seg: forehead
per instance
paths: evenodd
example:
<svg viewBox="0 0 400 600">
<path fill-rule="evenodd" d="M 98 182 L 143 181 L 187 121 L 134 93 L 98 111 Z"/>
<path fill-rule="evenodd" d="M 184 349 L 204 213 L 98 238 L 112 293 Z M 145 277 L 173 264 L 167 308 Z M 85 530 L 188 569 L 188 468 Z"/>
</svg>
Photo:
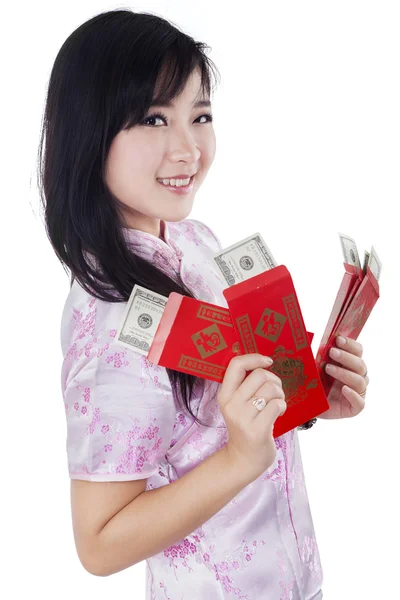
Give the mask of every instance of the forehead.
<svg viewBox="0 0 400 600">
<path fill-rule="evenodd" d="M 168 100 L 165 99 L 165 90 L 167 73 L 163 72 L 157 83 L 152 100 L 151 107 L 157 107 L 164 108 L 173 107 L 178 102 L 180 98 L 188 101 L 191 108 L 207 107 L 211 107 L 211 104 L 209 96 L 206 91 L 201 89 L 201 81 L 200 74 L 195 70 L 189 77 L 180 93 L 180 95 L 172 99 Z M 169 81 L 169 86 L 171 86 L 172 80 Z"/>
</svg>

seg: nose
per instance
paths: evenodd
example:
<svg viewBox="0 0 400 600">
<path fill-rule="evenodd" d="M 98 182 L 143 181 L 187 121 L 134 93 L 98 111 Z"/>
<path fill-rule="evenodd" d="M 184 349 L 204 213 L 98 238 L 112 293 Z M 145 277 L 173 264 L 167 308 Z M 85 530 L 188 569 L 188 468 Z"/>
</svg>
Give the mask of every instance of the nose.
<svg viewBox="0 0 400 600">
<path fill-rule="evenodd" d="M 197 162 L 200 156 L 200 151 L 194 138 L 186 129 L 181 129 L 172 135 L 170 155 L 172 161 L 185 160 L 193 163 Z"/>
</svg>

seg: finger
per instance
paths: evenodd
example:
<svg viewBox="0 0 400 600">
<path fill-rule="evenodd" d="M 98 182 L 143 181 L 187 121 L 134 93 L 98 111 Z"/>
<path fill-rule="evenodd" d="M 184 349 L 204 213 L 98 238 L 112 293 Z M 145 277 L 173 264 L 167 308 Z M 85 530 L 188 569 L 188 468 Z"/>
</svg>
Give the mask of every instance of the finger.
<svg viewBox="0 0 400 600">
<path fill-rule="evenodd" d="M 252 428 L 255 434 L 266 434 L 273 435 L 273 429 L 275 422 L 286 410 L 286 406 L 283 407 L 284 402 L 281 400 L 272 400 L 267 403 L 265 408 L 260 411 L 257 411 L 258 413 L 252 422 Z"/>
<path fill-rule="evenodd" d="M 329 356 L 341 365 L 350 370 L 362 376 L 366 375 L 367 367 L 365 361 L 361 358 L 347 351 L 336 348 L 332 348 L 329 352 Z"/>
<path fill-rule="evenodd" d="M 358 374 L 341 367 L 335 366 L 329 363 L 325 367 L 325 371 L 330 375 L 336 379 L 340 381 L 360 394 L 365 390 L 367 385 L 365 380 L 362 376 Z"/>
<path fill-rule="evenodd" d="M 268 363 L 267 358 L 257 353 L 251 353 L 234 357 L 229 363 L 220 389 L 218 395 L 219 400 L 223 406 L 227 403 L 247 376 L 249 371 L 259 368 L 270 366 L 271 362 Z"/>
<path fill-rule="evenodd" d="M 276 404 L 279 408 L 279 414 L 283 414 L 287 409 L 287 405 L 285 395 L 281 387 L 276 385 L 274 382 L 269 381 L 259 388 L 249 396 L 246 398 L 244 398 L 244 402 L 246 405 L 252 403 L 255 397 L 260 398 L 258 397 L 264 398 L 268 406 L 271 403 Z M 255 406 L 254 411 L 250 411 L 253 419 L 257 417 L 260 412 Z M 241 401 L 243 405 L 243 399 Z"/>
<path fill-rule="evenodd" d="M 275 378 L 272 378 L 272 374 L 267 370 L 261 369 L 255 369 L 245 380 L 239 387 L 232 401 L 236 404 L 241 405 L 257 396 L 258 397 L 264 397 L 267 401 L 272 398 L 277 398 L 284 399 L 285 395 L 282 387 L 276 383 Z"/>
<path fill-rule="evenodd" d="M 365 398 L 346 385 L 342 387 L 342 392 L 350 404 L 352 408 L 352 413 L 355 415 L 359 414 L 365 407 Z"/>
<path fill-rule="evenodd" d="M 345 349 L 351 353 L 355 354 L 356 356 L 361 357 L 363 353 L 363 346 L 357 341 L 345 336 L 339 334 L 335 338 L 336 345 L 341 349 Z"/>
</svg>

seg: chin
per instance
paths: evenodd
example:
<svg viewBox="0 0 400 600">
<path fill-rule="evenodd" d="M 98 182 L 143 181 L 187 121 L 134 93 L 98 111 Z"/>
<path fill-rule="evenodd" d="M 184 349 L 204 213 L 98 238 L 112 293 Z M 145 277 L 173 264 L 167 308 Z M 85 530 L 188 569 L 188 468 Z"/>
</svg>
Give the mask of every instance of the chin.
<svg viewBox="0 0 400 600">
<path fill-rule="evenodd" d="M 191 214 L 193 206 L 193 202 L 192 202 L 188 205 L 180 207 L 180 210 L 175 208 L 170 214 L 165 215 L 164 220 L 170 222 L 179 222 L 187 218 Z"/>
</svg>

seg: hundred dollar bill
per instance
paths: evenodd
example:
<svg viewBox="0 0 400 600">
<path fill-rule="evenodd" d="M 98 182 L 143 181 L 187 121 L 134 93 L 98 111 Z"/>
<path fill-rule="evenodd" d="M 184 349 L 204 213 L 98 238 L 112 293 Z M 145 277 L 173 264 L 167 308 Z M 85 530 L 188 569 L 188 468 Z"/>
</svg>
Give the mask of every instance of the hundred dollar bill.
<svg viewBox="0 0 400 600">
<path fill-rule="evenodd" d="M 147 356 L 165 308 L 168 298 L 156 293 L 141 286 L 135 284 L 127 304 L 126 309 L 116 336 L 116 340 L 122 345 L 143 355 Z"/>
<path fill-rule="evenodd" d="M 344 258 L 345 263 L 355 266 L 361 269 L 361 264 L 356 244 L 354 240 L 350 237 L 344 234 L 339 233 L 340 240 Z"/>
<path fill-rule="evenodd" d="M 365 276 L 366 272 L 367 266 L 369 261 L 370 253 L 368 253 L 365 249 L 364 253 L 364 257 L 363 272 Z"/>
<path fill-rule="evenodd" d="M 229 286 L 232 286 L 277 266 L 275 259 L 259 233 L 257 233 L 215 254 L 213 258 L 216 264 Z"/>
<path fill-rule="evenodd" d="M 382 264 L 373 246 L 372 246 L 368 261 L 368 265 L 371 271 L 375 277 L 378 282 L 380 277 L 382 266 Z"/>
</svg>

